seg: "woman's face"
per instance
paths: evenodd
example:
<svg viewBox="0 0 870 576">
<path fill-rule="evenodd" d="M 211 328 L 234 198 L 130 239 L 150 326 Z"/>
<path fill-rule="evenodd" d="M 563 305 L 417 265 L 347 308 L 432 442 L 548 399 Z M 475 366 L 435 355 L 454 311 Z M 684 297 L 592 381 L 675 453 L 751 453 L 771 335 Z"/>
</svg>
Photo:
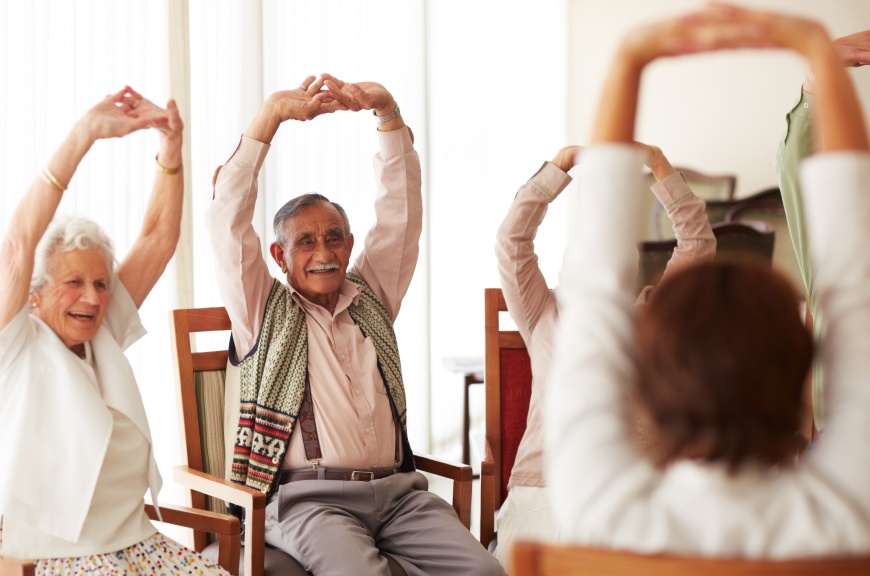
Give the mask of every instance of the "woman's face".
<svg viewBox="0 0 870 576">
<path fill-rule="evenodd" d="M 31 294 L 30 302 L 34 314 L 49 326 L 70 349 L 80 353 L 83 344 L 93 338 L 101 325 L 109 300 L 109 274 L 103 254 L 100 250 L 77 250 L 66 252 L 57 252 L 53 257 L 53 261 L 48 267 L 51 277 L 40 289 Z"/>
</svg>

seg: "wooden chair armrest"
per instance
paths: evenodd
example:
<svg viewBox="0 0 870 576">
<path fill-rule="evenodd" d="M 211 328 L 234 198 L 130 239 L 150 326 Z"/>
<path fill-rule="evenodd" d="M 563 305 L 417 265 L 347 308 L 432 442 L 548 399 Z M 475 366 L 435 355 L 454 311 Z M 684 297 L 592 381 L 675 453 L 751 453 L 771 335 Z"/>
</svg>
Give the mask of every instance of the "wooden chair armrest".
<svg viewBox="0 0 870 576">
<path fill-rule="evenodd" d="M 424 471 L 453 480 L 453 507 L 463 525 L 470 530 L 471 514 L 472 470 L 470 466 L 425 454 L 415 454 L 415 465 L 419 470 Z"/>
<path fill-rule="evenodd" d="M 160 519 L 153 504 L 146 502 L 145 507 L 146 513 L 152 521 L 161 521 L 169 524 L 222 535 L 234 536 L 238 537 L 240 533 L 240 526 L 239 519 L 234 516 L 203 510 L 166 504 L 160 504 Z"/>
<path fill-rule="evenodd" d="M 472 469 L 469 465 L 463 464 L 455 461 L 442 458 L 430 454 L 414 453 L 415 465 L 418 469 L 443 477 L 451 479 L 455 481 L 471 481 L 473 476 Z"/>
<path fill-rule="evenodd" d="M 0 576 L 35 576 L 35 565 L 34 563 L 0 556 Z"/>
<path fill-rule="evenodd" d="M 496 462 L 489 441 L 485 439 L 485 456 L 483 460 L 481 460 L 481 477 L 485 475 L 488 476 L 494 476 L 495 472 Z"/>
<path fill-rule="evenodd" d="M 240 550 L 240 526 L 239 519 L 234 516 L 196 509 L 165 504 L 160 506 L 160 518 L 153 504 L 146 502 L 145 507 L 146 513 L 152 521 L 159 521 L 200 531 L 219 534 L 218 563 L 234 576 L 238 575 Z"/>
<path fill-rule="evenodd" d="M 178 466 L 173 469 L 174 480 L 185 487 L 223 500 L 242 507 L 245 511 L 244 526 L 244 574 L 252 576 L 263 576 L 265 540 L 265 513 L 266 495 L 261 492 L 203 472 L 186 466 Z"/>
<path fill-rule="evenodd" d="M 240 506 L 246 509 L 261 509 L 265 508 L 266 495 L 259 491 L 201 471 L 185 466 L 176 466 L 173 470 L 173 477 L 175 481 L 190 489 L 209 495 Z"/>
<path fill-rule="evenodd" d="M 480 484 L 480 540 L 483 546 L 488 548 L 495 535 L 496 485 L 495 481 L 496 471 L 496 462 L 488 439 L 485 444 L 485 459 L 481 461 Z"/>
</svg>

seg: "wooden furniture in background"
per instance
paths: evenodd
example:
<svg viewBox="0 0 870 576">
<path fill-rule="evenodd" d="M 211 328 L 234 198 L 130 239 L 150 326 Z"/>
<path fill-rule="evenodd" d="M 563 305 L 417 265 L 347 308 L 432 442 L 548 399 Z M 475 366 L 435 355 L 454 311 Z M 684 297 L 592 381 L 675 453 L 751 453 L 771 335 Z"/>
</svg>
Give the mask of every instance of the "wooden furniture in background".
<svg viewBox="0 0 870 576">
<path fill-rule="evenodd" d="M 749 576 L 865 576 L 870 573 L 870 557 L 813 558 L 781 560 L 698 557 L 667 555 L 647 555 L 630 552 L 571 546 L 560 546 L 528 542 L 518 542 L 514 548 L 514 576 Z"/>
<path fill-rule="evenodd" d="M 508 311 L 500 288 L 485 289 L 485 376 L 484 380 L 486 403 L 486 454 L 481 466 L 480 542 L 489 549 L 495 535 L 495 515 L 507 496 L 507 486 L 520 441 L 525 431 L 531 392 L 532 376 L 530 360 L 526 346 L 518 331 L 500 329 L 499 313 Z"/>
</svg>

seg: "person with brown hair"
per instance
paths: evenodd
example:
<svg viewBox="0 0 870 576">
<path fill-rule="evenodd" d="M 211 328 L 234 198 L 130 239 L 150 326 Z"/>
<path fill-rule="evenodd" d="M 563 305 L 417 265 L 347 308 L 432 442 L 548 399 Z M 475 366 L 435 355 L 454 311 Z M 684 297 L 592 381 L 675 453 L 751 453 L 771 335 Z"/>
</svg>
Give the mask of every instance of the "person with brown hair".
<svg viewBox="0 0 870 576">
<path fill-rule="evenodd" d="M 622 42 L 608 76 L 596 120 L 592 146 L 583 151 L 585 200 L 572 232 L 560 283 L 560 325 L 546 403 L 547 472 L 557 520 L 573 542 L 641 551 L 760 557 L 806 556 L 870 550 L 870 460 L 859 455 L 870 429 L 870 333 L 870 262 L 864 228 L 870 217 L 870 147 L 856 93 L 824 28 L 817 21 L 713 3 L 702 11 L 635 30 Z M 633 145 L 638 89 L 643 68 L 658 58 L 721 49 L 783 47 L 807 58 L 816 76 L 816 155 L 802 162 L 801 173 L 820 308 L 827 319 L 822 360 L 827 374 L 827 432 L 801 466 L 792 468 L 793 437 L 802 407 L 800 392 L 813 351 L 808 333 L 801 323 L 793 290 L 778 273 L 755 262 L 725 261 L 684 268 L 661 283 L 636 319 L 633 305 L 635 247 L 632 234 L 641 215 L 637 193 L 644 154 Z M 631 401 L 649 416 L 658 441 L 654 452 L 641 454 L 632 441 L 624 416 Z"/>
</svg>

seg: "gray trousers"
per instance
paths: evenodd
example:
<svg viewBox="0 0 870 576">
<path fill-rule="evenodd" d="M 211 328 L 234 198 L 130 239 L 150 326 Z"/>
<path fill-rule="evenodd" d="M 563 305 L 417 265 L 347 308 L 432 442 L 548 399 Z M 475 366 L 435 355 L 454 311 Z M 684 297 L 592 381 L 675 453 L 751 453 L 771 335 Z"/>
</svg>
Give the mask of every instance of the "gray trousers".
<svg viewBox="0 0 870 576">
<path fill-rule="evenodd" d="M 504 575 L 502 567 L 459 521 L 452 507 L 440 497 L 427 491 L 428 482 L 422 474 L 410 471 L 370 482 L 323 480 L 303 480 L 281 485 L 266 506 L 266 543 L 290 554 L 315 576 L 389 575 L 388 561 L 379 552 L 387 553 L 398 562 L 409 576 Z"/>
</svg>

